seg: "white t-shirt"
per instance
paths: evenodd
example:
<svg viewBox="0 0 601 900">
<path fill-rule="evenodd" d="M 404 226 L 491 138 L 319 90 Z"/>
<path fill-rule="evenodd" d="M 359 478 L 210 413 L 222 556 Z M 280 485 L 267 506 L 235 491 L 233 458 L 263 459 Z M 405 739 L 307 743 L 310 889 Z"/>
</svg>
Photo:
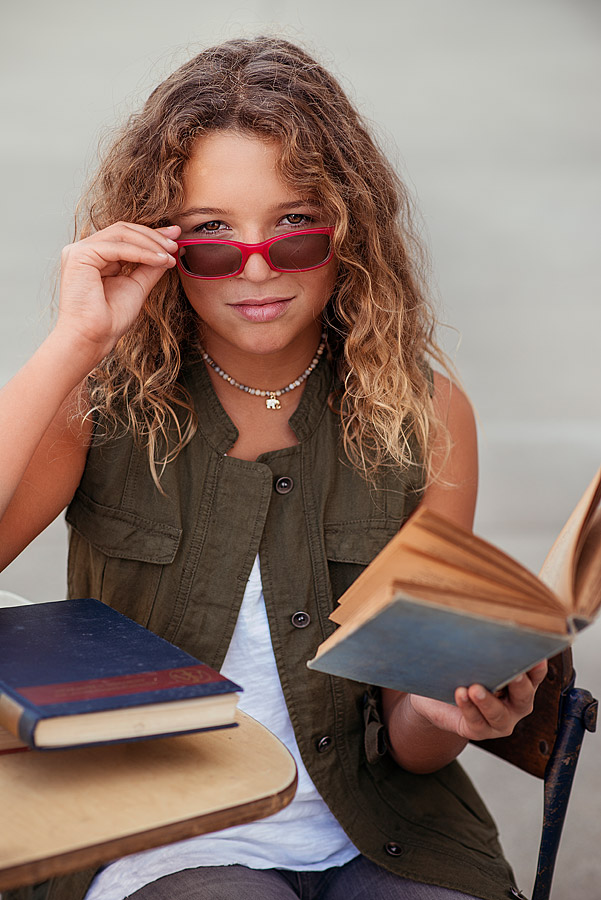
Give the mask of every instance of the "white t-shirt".
<svg viewBox="0 0 601 900">
<path fill-rule="evenodd" d="M 235 630 L 221 672 L 244 687 L 238 707 L 262 723 L 283 742 L 294 756 L 298 769 L 298 790 L 291 804 L 276 814 L 264 819 L 129 856 L 110 864 L 96 876 L 86 896 L 86 900 L 121 900 L 152 881 L 184 869 L 206 866 L 241 864 L 257 869 L 280 868 L 303 871 L 324 869 L 345 864 L 359 853 L 349 839 L 317 791 L 301 759 L 281 687 L 272 646 L 261 581 L 258 556 L 249 577 Z"/>
</svg>

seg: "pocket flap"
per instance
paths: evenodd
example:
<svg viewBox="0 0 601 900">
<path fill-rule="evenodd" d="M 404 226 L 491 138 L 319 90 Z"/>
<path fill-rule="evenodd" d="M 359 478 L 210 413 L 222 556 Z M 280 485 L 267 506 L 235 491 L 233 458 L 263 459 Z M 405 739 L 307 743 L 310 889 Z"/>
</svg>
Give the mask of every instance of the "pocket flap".
<svg viewBox="0 0 601 900">
<path fill-rule="evenodd" d="M 368 565 L 392 538 L 398 529 L 396 525 L 389 525 L 380 521 L 367 520 L 358 522 L 325 524 L 324 531 L 326 555 L 329 560 L 338 562 L 355 563 L 363 566 Z"/>
<path fill-rule="evenodd" d="M 171 524 L 149 520 L 130 512 L 99 504 L 78 489 L 66 513 L 66 520 L 71 527 L 94 547 L 109 557 L 134 560 L 159 564 L 168 564 L 173 562 L 182 536 L 182 529 Z"/>
</svg>

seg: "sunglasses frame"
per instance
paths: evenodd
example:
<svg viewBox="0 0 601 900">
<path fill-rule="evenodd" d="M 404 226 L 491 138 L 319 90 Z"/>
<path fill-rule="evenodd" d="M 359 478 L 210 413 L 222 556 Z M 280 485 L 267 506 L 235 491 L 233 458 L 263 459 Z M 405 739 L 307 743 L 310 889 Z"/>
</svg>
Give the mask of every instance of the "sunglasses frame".
<svg viewBox="0 0 601 900">
<path fill-rule="evenodd" d="M 272 244 L 290 237 L 308 234 L 326 234 L 331 237 L 334 232 L 333 226 L 319 228 L 299 230 L 290 232 L 270 238 L 262 242 L 252 244 L 236 241 L 203 238 L 197 239 L 176 240 L 178 247 L 178 253 L 174 254 L 178 269 L 188 277 L 203 280 L 217 280 L 236 276 L 243 271 L 248 260 L 251 255 L 259 252 L 273 271 L 290 273 L 310 271 L 326 265 L 331 259 L 333 255 L 333 245 L 331 240 L 328 254 L 326 259 L 314 266 L 303 268 L 296 268 L 286 269 L 275 266 L 269 257 L 268 251 Z M 238 269 L 225 275 L 205 276 L 194 274 L 186 270 L 180 259 L 179 248 L 206 243 L 233 246 L 241 251 L 241 263 Z"/>
</svg>

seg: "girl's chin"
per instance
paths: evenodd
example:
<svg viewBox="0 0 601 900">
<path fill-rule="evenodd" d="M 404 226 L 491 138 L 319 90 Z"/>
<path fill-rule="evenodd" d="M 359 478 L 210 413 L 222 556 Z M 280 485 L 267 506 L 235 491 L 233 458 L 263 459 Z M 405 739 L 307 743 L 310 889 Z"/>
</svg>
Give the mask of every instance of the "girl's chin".
<svg viewBox="0 0 601 900">
<path fill-rule="evenodd" d="M 294 329 L 284 326 L 284 321 L 279 327 L 276 319 L 272 320 L 273 324 L 269 326 L 269 320 L 263 322 L 253 321 L 250 326 L 246 326 L 244 316 L 238 319 L 240 327 L 217 332 L 205 327 L 201 328 L 200 339 L 201 344 L 211 357 L 227 371 L 227 361 L 241 355 L 258 356 L 262 357 L 285 353 L 287 357 L 291 354 L 295 355 L 295 348 L 301 357 L 314 353 L 318 343 L 322 327 L 320 322 L 310 322 L 296 334 Z M 292 324 L 286 319 L 286 324 Z"/>
</svg>

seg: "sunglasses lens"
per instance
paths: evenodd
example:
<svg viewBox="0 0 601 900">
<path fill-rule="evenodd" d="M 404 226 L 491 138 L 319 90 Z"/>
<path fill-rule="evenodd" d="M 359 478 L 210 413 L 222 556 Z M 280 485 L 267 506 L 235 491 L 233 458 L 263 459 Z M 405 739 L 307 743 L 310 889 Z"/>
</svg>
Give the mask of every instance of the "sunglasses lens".
<svg viewBox="0 0 601 900">
<path fill-rule="evenodd" d="M 241 251 L 237 247 L 207 241 L 202 243 L 181 247 L 179 253 L 179 258 L 184 270 L 190 274 L 205 277 L 216 277 L 230 275 L 236 272 L 240 267 L 242 259 Z"/>
<path fill-rule="evenodd" d="M 269 247 L 269 255 L 272 263 L 279 269 L 292 271 L 309 269 L 318 266 L 326 261 L 330 252 L 330 236 L 326 234 L 311 234 L 297 235 L 293 234 L 275 242 Z"/>
</svg>

